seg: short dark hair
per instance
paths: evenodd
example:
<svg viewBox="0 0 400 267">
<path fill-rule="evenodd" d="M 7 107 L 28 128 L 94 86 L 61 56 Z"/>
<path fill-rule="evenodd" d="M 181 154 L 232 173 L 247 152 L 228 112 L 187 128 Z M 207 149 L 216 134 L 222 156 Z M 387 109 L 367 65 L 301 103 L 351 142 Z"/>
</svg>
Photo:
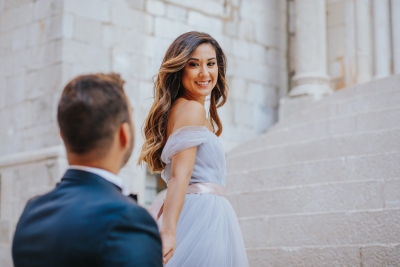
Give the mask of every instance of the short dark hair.
<svg viewBox="0 0 400 267">
<path fill-rule="evenodd" d="M 78 154 L 84 154 L 96 149 L 108 149 L 111 144 L 114 135 L 117 129 L 122 123 L 126 122 L 130 123 L 130 118 L 128 106 L 128 101 L 123 88 L 124 82 L 117 73 L 103 74 L 99 73 L 79 76 L 68 83 L 65 87 L 58 105 L 58 110 L 57 119 L 63 139 L 68 150 Z"/>
</svg>

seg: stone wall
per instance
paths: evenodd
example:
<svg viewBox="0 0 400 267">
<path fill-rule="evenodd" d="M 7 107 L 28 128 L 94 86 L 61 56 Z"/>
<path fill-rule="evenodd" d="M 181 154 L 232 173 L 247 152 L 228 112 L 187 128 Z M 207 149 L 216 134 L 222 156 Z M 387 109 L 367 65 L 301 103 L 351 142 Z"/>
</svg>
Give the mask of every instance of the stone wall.
<svg viewBox="0 0 400 267">
<path fill-rule="evenodd" d="M 120 173 L 131 191 L 139 194 L 139 202 L 143 203 L 144 199 L 146 170 L 135 165 L 142 142 L 141 127 L 152 101 L 152 77 L 156 74 L 167 47 L 179 34 L 193 30 L 208 32 L 220 43 L 228 58 L 228 81 L 230 88 L 229 100 L 220 113 L 225 128 L 221 138 L 227 151 L 267 130 L 277 119 L 278 99 L 287 93 L 286 48 L 286 2 L 278 0 L 210 0 L 204 1 L 152 0 L 18 0 L 0 0 L 0 174 L 2 178 L 1 188 L 0 241 L 2 252 L 0 259 L 0 266 L 11 266 L 9 248 L 16 222 L 28 197 L 46 192 L 54 186 L 67 166 L 56 122 L 56 107 L 63 86 L 72 78 L 82 73 L 103 72 L 118 72 L 126 81 L 126 91 L 133 105 L 136 128 L 136 147 L 129 163 Z M 57 168 L 56 174 L 49 175 L 51 168 Z"/>
</svg>

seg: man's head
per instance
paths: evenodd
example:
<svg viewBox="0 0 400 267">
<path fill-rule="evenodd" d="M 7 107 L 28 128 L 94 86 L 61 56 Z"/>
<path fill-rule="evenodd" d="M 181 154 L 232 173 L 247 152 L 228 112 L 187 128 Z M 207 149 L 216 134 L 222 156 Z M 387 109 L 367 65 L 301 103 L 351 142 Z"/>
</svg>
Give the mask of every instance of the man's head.
<svg viewBox="0 0 400 267">
<path fill-rule="evenodd" d="M 66 147 L 69 160 L 73 159 L 73 164 L 79 164 L 79 161 L 88 162 L 100 162 L 108 158 L 114 159 L 114 165 L 118 165 L 118 170 L 125 164 L 129 158 L 133 148 L 134 135 L 133 134 L 133 125 L 131 117 L 131 107 L 123 89 L 124 81 L 116 74 L 91 74 L 77 77 L 68 83 L 64 89 L 58 105 L 58 112 L 57 117 L 60 131 Z"/>
</svg>

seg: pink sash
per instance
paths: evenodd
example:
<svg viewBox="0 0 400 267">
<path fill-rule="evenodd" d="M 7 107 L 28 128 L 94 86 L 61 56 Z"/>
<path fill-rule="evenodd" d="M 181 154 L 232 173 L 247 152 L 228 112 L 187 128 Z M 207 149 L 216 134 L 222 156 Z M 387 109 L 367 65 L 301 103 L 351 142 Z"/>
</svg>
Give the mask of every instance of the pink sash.
<svg viewBox="0 0 400 267">
<path fill-rule="evenodd" d="M 187 187 L 186 194 L 213 194 L 218 195 L 224 197 L 225 195 L 225 189 L 226 188 L 221 185 L 212 183 L 194 183 L 196 184 L 191 184 Z M 159 219 L 163 212 L 164 203 L 164 199 L 160 199 L 160 200 L 154 202 L 151 207 L 149 213 L 150 211 L 151 216 L 157 221 Z"/>
</svg>

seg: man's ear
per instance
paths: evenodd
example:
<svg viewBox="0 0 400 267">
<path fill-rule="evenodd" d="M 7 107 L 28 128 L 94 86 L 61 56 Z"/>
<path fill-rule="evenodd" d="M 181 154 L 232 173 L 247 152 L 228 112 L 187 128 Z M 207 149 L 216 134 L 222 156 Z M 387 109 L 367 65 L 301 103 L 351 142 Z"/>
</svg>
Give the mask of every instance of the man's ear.
<svg viewBox="0 0 400 267">
<path fill-rule="evenodd" d="M 122 124 L 121 125 L 119 130 L 120 142 L 121 146 L 124 148 L 125 148 L 129 147 L 131 140 L 131 131 L 129 123 L 125 122 Z"/>
</svg>

